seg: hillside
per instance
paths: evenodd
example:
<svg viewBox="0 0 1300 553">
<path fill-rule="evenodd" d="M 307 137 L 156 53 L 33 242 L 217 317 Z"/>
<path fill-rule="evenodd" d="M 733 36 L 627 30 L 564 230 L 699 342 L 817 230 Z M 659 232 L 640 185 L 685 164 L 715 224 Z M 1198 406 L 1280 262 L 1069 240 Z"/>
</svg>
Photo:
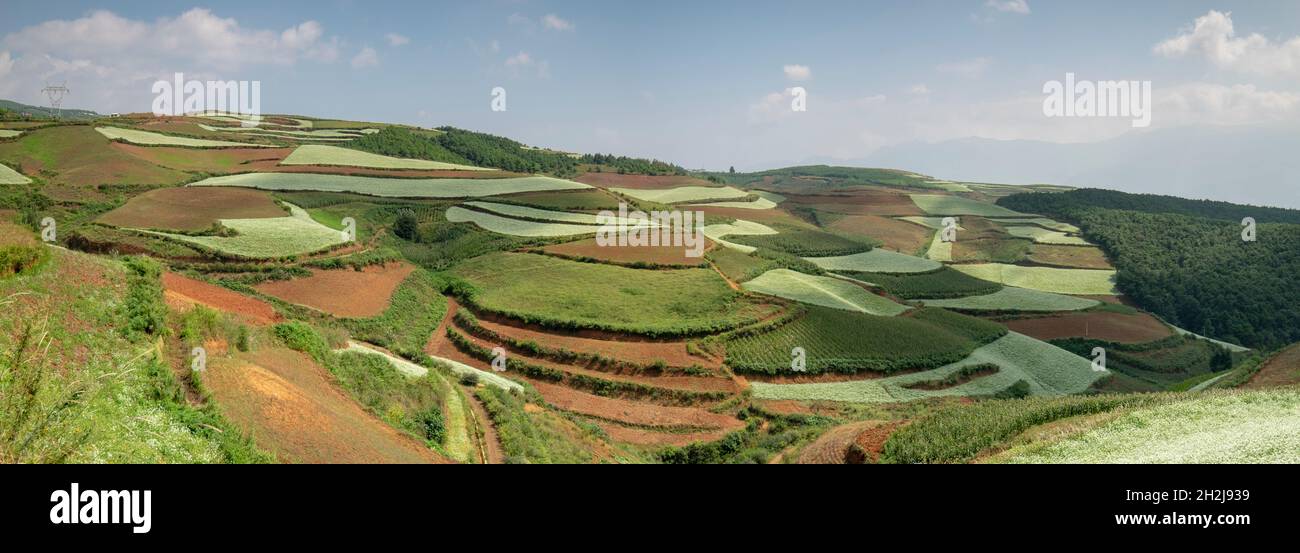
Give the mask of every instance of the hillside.
<svg viewBox="0 0 1300 553">
<path fill-rule="evenodd" d="M 98 118 L 102 116 L 90 110 L 65 108 L 57 112 L 48 106 L 33 106 L 8 100 L 0 99 L 0 120 L 9 119 L 53 119 L 57 118 L 61 120 L 88 120 Z"/>
</svg>

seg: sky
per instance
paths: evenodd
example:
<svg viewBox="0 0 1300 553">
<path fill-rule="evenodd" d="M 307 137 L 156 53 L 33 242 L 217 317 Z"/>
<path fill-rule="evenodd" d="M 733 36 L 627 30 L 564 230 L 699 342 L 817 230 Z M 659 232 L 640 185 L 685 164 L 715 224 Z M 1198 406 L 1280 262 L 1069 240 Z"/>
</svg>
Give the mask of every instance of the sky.
<svg viewBox="0 0 1300 553">
<path fill-rule="evenodd" d="M 262 111 L 427 126 L 451 125 L 505 135 L 533 145 L 583 152 L 605 152 L 668 160 L 693 169 L 758 169 L 813 160 L 862 160 L 885 147 L 968 138 L 1080 143 L 1184 127 L 1300 128 L 1300 2 L 1259 0 L 1075 2 L 1035 0 L 791 1 L 569 1 L 483 0 L 471 2 L 227 1 L 212 4 L 6 0 L 0 24 L 0 98 L 42 104 L 45 83 L 66 83 L 71 92 L 64 105 L 107 113 L 150 111 L 153 82 L 182 71 L 188 78 L 261 81 Z M 1152 126 L 1134 129 L 1129 118 L 1054 118 L 1043 115 L 1043 85 L 1070 72 L 1085 80 L 1152 81 Z M 807 111 L 790 110 L 792 87 L 807 91 Z M 507 110 L 491 110 L 491 90 L 499 86 L 507 92 Z"/>
</svg>

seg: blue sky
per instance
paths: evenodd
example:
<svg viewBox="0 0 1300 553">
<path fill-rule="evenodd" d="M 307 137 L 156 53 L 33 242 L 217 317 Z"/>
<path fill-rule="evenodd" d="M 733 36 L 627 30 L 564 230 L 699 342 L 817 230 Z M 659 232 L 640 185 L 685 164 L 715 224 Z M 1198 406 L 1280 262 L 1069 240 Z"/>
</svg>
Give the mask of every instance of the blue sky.
<svg viewBox="0 0 1300 553">
<path fill-rule="evenodd" d="M 1047 120 L 1040 111 L 1043 83 L 1071 72 L 1093 80 L 1152 80 L 1156 93 L 1155 129 L 1192 125 L 1300 126 L 1300 3 L 1292 1 L 1051 2 L 1040 0 L 953 0 L 881 2 L 614 2 L 507 1 L 451 2 L 246 2 L 237 0 L 205 5 L 170 2 L 7 2 L 0 25 L 0 97 L 36 103 L 45 80 L 66 81 L 73 92 L 66 104 L 106 112 L 149 111 L 151 82 L 178 71 L 201 78 L 262 81 L 263 111 L 434 126 L 448 124 L 503 134 L 540 146 L 664 158 L 693 168 L 758 167 L 816 159 L 856 159 L 890 145 L 970 137 L 1075 142 L 1105 140 L 1133 131 L 1126 120 Z M 802 85 L 809 94 L 807 113 L 789 112 L 785 90 Z M 490 90 L 497 85 L 508 90 L 508 112 L 490 111 Z M 1182 36 L 1188 40 L 1157 52 L 1157 45 Z"/>
</svg>

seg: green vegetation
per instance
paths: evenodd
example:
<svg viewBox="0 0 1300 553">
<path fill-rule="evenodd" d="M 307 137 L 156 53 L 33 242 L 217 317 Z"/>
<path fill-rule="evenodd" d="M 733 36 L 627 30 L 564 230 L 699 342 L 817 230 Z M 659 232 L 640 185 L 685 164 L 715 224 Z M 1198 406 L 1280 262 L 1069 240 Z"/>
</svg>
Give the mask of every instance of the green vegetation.
<svg viewBox="0 0 1300 553">
<path fill-rule="evenodd" d="M 346 166 L 385 169 L 455 170 L 466 170 L 475 171 L 484 169 L 468 165 L 385 156 L 346 148 L 324 145 L 304 145 L 298 147 L 279 164 L 284 165 Z"/>
<path fill-rule="evenodd" d="M 684 186 L 675 188 L 661 189 L 646 189 L 610 188 L 609 190 L 635 199 L 664 204 L 672 204 L 688 202 L 694 203 L 717 200 L 725 200 L 748 197 L 750 193 L 731 187 Z"/>
<path fill-rule="evenodd" d="M 912 274 L 938 271 L 943 267 L 940 263 L 925 259 L 881 249 L 874 249 L 870 251 L 846 256 L 824 257 L 811 257 L 807 260 L 826 270 L 837 271 L 868 272 L 893 274 L 908 273 Z"/>
<path fill-rule="evenodd" d="M 1233 367 L 1233 357 L 1231 352 L 1209 341 L 1180 335 L 1174 335 L 1163 339 L 1139 344 L 1124 344 L 1084 338 L 1072 338 L 1053 340 L 1053 344 L 1082 356 L 1091 356 L 1094 348 L 1101 347 L 1107 351 L 1107 368 L 1148 384 L 1155 390 L 1171 388 L 1194 376 L 1225 371 Z"/>
<path fill-rule="evenodd" d="M 876 315 L 894 316 L 906 312 L 909 308 L 872 293 L 857 284 L 830 277 L 810 275 L 786 269 L 774 269 L 743 283 L 742 287 L 748 290 L 815 305 Z"/>
<path fill-rule="evenodd" d="M 925 305 L 967 311 L 1012 311 L 1035 312 L 1076 311 L 1098 306 L 1101 302 L 1095 300 L 1007 286 L 989 294 L 943 299 L 920 299 Z"/>
<path fill-rule="evenodd" d="M 519 394 L 488 387 L 481 387 L 475 390 L 475 394 L 487 410 L 507 457 L 507 462 L 514 464 L 567 463 L 587 463 L 593 460 L 591 454 L 579 443 L 575 443 L 565 427 L 573 425 L 547 411 L 531 412 L 525 409 L 525 399 Z M 597 439 L 594 435 L 587 439 Z"/>
<path fill-rule="evenodd" d="M 479 197 L 522 192 L 579 189 L 590 188 L 580 183 L 548 177 L 529 177 L 486 179 L 438 179 L 388 178 L 298 173 L 247 173 L 206 179 L 190 186 L 237 186 L 269 190 L 294 191 L 348 192 L 372 196 L 404 198 L 452 198 Z"/>
<path fill-rule="evenodd" d="M 19 184 L 27 184 L 32 182 L 30 179 L 7 166 L 0 163 L 0 184 L 8 185 Z"/>
<path fill-rule="evenodd" d="M 256 259 L 281 258 L 322 251 L 346 242 L 342 233 L 318 223 L 306 212 L 295 206 L 289 205 L 292 215 L 288 217 L 249 219 L 221 219 L 221 224 L 235 232 L 235 236 L 196 236 L 141 230 L 137 232 L 163 237 L 193 245 L 225 257 Z"/>
<path fill-rule="evenodd" d="M 1090 295 L 1112 295 L 1116 293 L 1114 281 L 1115 271 L 1108 270 L 1074 269 L 1047 267 L 1032 267 L 995 263 L 954 265 L 953 268 L 976 278 L 1009 286 L 1059 294 Z"/>
<path fill-rule="evenodd" d="M 774 225 L 775 234 L 738 235 L 731 238 L 731 242 L 747 246 L 768 249 L 802 257 L 817 257 L 848 256 L 869 251 L 877 244 L 875 243 L 852 239 L 829 233 L 812 227 L 797 227 L 785 225 Z"/>
<path fill-rule="evenodd" d="M 425 346 L 447 311 L 447 299 L 440 294 L 441 281 L 425 270 L 415 270 L 394 292 L 387 309 L 382 315 L 368 319 L 344 319 L 343 323 L 355 338 L 379 345 L 409 359 L 421 359 Z"/>
<path fill-rule="evenodd" d="M 445 215 L 447 221 L 454 223 L 472 223 L 485 230 L 501 234 L 524 237 L 556 237 L 595 234 L 599 227 L 592 225 L 584 225 L 560 223 L 552 223 L 523 220 L 457 207 L 447 208 Z"/>
<path fill-rule="evenodd" d="M 481 201 L 468 201 L 463 204 L 498 214 L 528 220 L 551 221 L 557 222 L 590 225 L 598 224 L 598 219 L 596 215 L 584 213 L 571 213 L 559 211 L 540 209 L 530 207 Z"/>
<path fill-rule="evenodd" d="M 1042 228 L 1030 226 L 1006 226 L 1006 231 L 1013 236 L 1032 239 L 1035 243 L 1063 245 L 1085 246 L 1090 245 L 1087 241 L 1076 236 L 1071 236 L 1063 232 L 1048 230 Z"/>
<path fill-rule="evenodd" d="M 600 189 L 578 190 L 550 192 L 537 192 L 514 194 L 506 196 L 499 196 L 492 198 L 497 202 L 529 206 L 537 208 L 555 210 L 584 210 L 588 211 L 605 210 L 617 210 L 620 202 L 617 198 Z"/>
<path fill-rule="evenodd" d="M 615 170 L 620 174 L 665 175 L 685 175 L 685 170 L 680 167 L 666 162 L 621 156 L 616 156 L 612 154 L 585 154 L 579 158 L 581 163 L 596 166 L 596 172 L 600 172 L 607 168 Z"/>
<path fill-rule="evenodd" d="M 111 140 L 119 140 L 135 144 L 150 146 L 172 146 L 198 148 L 254 148 L 273 147 L 262 144 L 209 140 L 181 137 L 145 131 L 115 127 L 98 127 L 94 130 Z"/>
<path fill-rule="evenodd" d="M 529 147 L 507 138 L 450 127 L 439 127 L 440 134 L 431 137 L 444 149 L 464 159 L 470 164 L 481 167 L 490 167 L 520 173 L 546 173 L 564 177 L 576 176 L 577 160 L 567 154 Z"/>
<path fill-rule="evenodd" d="M 1058 194 L 1023 194 L 1000 199 L 1001 204 L 1020 209 L 1030 209 L 1075 223 L 1083 229 L 1085 237 L 1105 250 L 1118 271 L 1116 287 L 1142 307 L 1174 325 L 1202 335 L 1247 346 L 1269 348 L 1300 341 L 1300 310 L 1277 307 L 1300 305 L 1300 288 L 1294 285 L 1300 261 L 1300 211 L 1087 190 Z M 1241 220 L 1248 215 L 1260 221 L 1256 242 L 1243 242 Z M 1264 221 L 1282 221 L 1290 224 L 1268 223 Z"/>
<path fill-rule="evenodd" d="M 749 300 L 731 289 L 710 269 L 693 269 L 648 271 L 601 264 L 580 263 L 541 255 L 513 253 L 494 253 L 466 261 L 451 269 L 450 274 L 463 279 L 468 286 L 453 286 L 452 290 L 478 312 L 494 313 L 529 323 L 570 330 L 595 329 L 668 337 L 717 332 L 753 322 L 773 312 L 776 307 Z"/>
<path fill-rule="evenodd" d="M 923 194 L 913 194 L 909 196 L 917 206 L 929 215 L 940 216 L 968 215 L 994 217 L 1016 217 L 1025 215 L 997 205 L 972 200 L 958 196 Z"/>
<path fill-rule="evenodd" d="M 901 299 L 942 298 L 958 298 L 996 293 L 1003 289 L 1002 285 L 982 280 L 965 274 L 950 267 L 944 266 L 935 271 L 913 274 L 892 274 L 872 272 L 843 272 L 845 276 L 883 288 L 888 293 Z"/>
<path fill-rule="evenodd" d="M 909 369 L 931 368 L 963 360 L 977 348 L 1005 334 L 1007 329 L 998 324 L 941 310 L 922 310 L 910 317 L 885 317 L 813 306 L 803 317 L 768 331 L 758 330 L 739 331 L 727 336 L 727 363 L 737 372 L 769 374 L 791 374 L 792 350 L 797 346 L 805 349 L 807 374 L 832 373 L 855 373 L 867 371 L 888 373 Z"/>
<path fill-rule="evenodd" d="M 711 173 L 706 175 L 719 178 L 723 182 L 739 186 L 760 186 L 779 192 L 805 193 L 820 192 L 831 189 L 873 185 L 891 187 L 937 189 L 942 188 L 930 182 L 934 178 L 923 175 L 894 169 L 865 168 L 816 165 L 784 168 L 752 173 Z"/>
</svg>

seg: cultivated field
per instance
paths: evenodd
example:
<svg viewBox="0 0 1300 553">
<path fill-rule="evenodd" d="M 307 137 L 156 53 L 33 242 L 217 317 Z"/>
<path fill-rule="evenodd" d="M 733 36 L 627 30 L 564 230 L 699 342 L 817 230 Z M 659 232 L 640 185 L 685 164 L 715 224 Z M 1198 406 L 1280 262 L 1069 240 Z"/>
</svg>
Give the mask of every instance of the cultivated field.
<svg viewBox="0 0 1300 553">
<path fill-rule="evenodd" d="M 914 224 L 886 217 L 871 215 L 858 215 L 854 216 L 843 216 L 825 227 L 826 231 L 853 238 L 866 238 L 882 242 L 882 247 L 907 254 L 916 254 L 928 245 L 933 237 L 933 232 Z"/>
<path fill-rule="evenodd" d="M 912 256 L 879 249 L 874 249 L 867 252 L 845 256 L 831 257 L 809 257 L 808 260 L 825 270 L 888 273 L 920 273 L 936 271 L 943 267 L 937 262 Z"/>
<path fill-rule="evenodd" d="M 139 130 L 114 127 L 98 127 L 94 130 L 111 140 L 121 140 L 135 144 L 150 146 L 170 146 L 200 148 L 251 148 L 272 147 L 274 146 L 252 144 L 248 143 L 200 139 L 181 137 Z"/>
<path fill-rule="evenodd" d="M 89 126 L 57 126 L 28 132 L 18 139 L 0 143 L 0 159 L 17 163 L 11 168 L 30 174 L 40 174 L 47 183 L 83 187 L 118 182 L 128 182 L 132 184 L 165 185 L 179 184 L 190 178 L 187 174 L 156 165 L 116 150 L 106 138 Z"/>
<path fill-rule="evenodd" d="M 392 263 L 384 265 L 373 265 L 365 267 L 361 271 L 350 269 L 322 270 L 315 271 L 311 276 L 283 281 L 270 281 L 254 286 L 257 291 L 288 302 L 309 307 L 338 317 L 349 318 L 365 318 L 378 316 L 386 310 L 393 293 L 415 268 L 407 263 Z"/>
<path fill-rule="evenodd" d="M 286 217 L 246 219 L 222 219 L 220 224 L 235 231 L 236 236 L 193 236 L 151 231 L 140 231 L 153 235 L 162 236 L 232 257 L 257 259 L 278 258 L 320 251 L 345 242 L 343 233 L 320 224 L 298 207 L 287 204 L 293 213 Z"/>
<path fill-rule="evenodd" d="M 563 223 L 548 223 L 523 220 L 470 210 L 454 206 L 447 209 L 445 216 L 447 221 L 455 223 L 472 223 L 485 230 L 502 234 L 525 237 L 555 237 L 595 234 L 599 227 L 592 225 L 582 225 Z"/>
<path fill-rule="evenodd" d="M 907 311 L 908 307 L 896 303 L 868 291 L 859 285 L 831 277 L 809 275 L 786 269 L 774 269 L 742 284 L 746 290 L 775 296 L 820 306 L 885 316 L 895 316 Z"/>
<path fill-rule="evenodd" d="M 303 165 L 348 166 L 384 169 L 456 170 L 469 170 L 494 171 L 495 169 L 486 169 L 472 166 L 424 160 L 396 158 L 340 147 L 324 145 L 304 145 L 297 148 L 280 163 L 284 165 Z"/>
<path fill-rule="evenodd" d="M 1073 225 L 1046 218 L 1013 218 L 991 217 L 990 220 L 1003 225 L 1037 225 L 1052 230 L 1066 233 L 1077 234 L 1081 232 L 1079 228 Z"/>
<path fill-rule="evenodd" d="M 1114 283 L 1115 271 L 1109 270 L 1094 270 L 1041 267 L 1031 267 L 994 263 L 984 264 L 954 265 L 953 268 L 977 278 L 1010 286 L 1060 294 L 1085 295 L 1117 295 Z"/>
<path fill-rule="evenodd" d="M 0 164 L 0 184 L 27 184 L 31 182 L 31 180 L 25 176 L 2 164 Z"/>
<path fill-rule="evenodd" d="M 609 190 L 640 200 L 669 204 L 689 202 L 698 202 L 746 197 L 750 193 L 731 187 L 718 187 L 686 186 L 675 188 L 658 190 L 654 189 L 611 188 Z"/>
<path fill-rule="evenodd" d="M 1023 215 L 1011 210 L 992 204 L 968 199 L 957 196 L 921 194 L 910 194 L 911 198 L 921 210 L 930 215 L 937 216 L 970 215 L 992 217 L 1014 217 Z"/>
<path fill-rule="evenodd" d="M 843 272 L 844 276 L 880 287 L 890 294 L 903 299 L 936 298 L 953 298 L 995 293 L 1003 288 L 1001 285 L 972 277 L 948 267 L 941 267 L 940 269 L 924 273 L 898 274 L 871 272 Z"/>
<path fill-rule="evenodd" d="M 721 245 L 749 254 L 757 249 L 752 246 L 748 246 L 726 241 L 721 238 L 728 236 L 772 235 L 777 234 L 776 230 L 764 225 L 744 220 L 737 220 L 732 223 L 708 225 L 701 230 L 705 236 Z"/>
<path fill-rule="evenodd" d="M 1006 226 L 1006 231 L 1013 236 L 1032 239 L 1034 242 L 1044 244 L 1062 245 L 1085 246 L 1090 245 L 1086 240 L 1076 236 L 1070 236 L 1063 232 L 1044 229 L 1039 227 L 1027 226 Z"/>
<path fill-rule="evenodd" d="M 1041 317 L 1008 320 L 1004 322 L 1010 329 L 1042 340 L 1049 340 L 1073 337 L 1083 337 L 1121 343 L 1136 343 L 1149 342 L 1173 336 L 1174 332 L 1166 325 L 1147 313 L 1135 312 L 1130 314 L 1110 311 L 1083 312 Z"/>
<path fill-rule="evenodd" d="M 735 201 L 713 202 L 698 204 L 694 204 L 695 206 L 757 210 L 762 210 L 773 209 L 777 207 L 777 203 L 767 198 L 760 197 L 753 201 Z"/>
<path fill-rule="evenodd" d="M 584 213 L 574 213 L 535 208 L 516 205 L 477 201 L 469 201 L 464 204 L 505 216 L 510 217 L 586 225 L 594 225 L 599 223 L 596 215 Z"/>
<path fill-rule="evenodd" d="M 307 191 L 350 192 L 380 197 L 447 198 L 477 197 L 524 192 L 579 189 L 587 186 L 575 182 L 548 177 L 529 177 L 494 179 L 457 179 L 384 178 L 340 175 L 283 173 L 249 173 L 211 178 L 195 183 L 190 186 L 233 186 L 284 191 Z"/>
<path fill-rule="evenodd" d="M 703 257 L 691 257 L 687 255 L 687 248 L 680 246 L 600 246 L 594 238 L 547 246 L 542 249 L 549 253 L 577 259 L 593 259 L 620 264 L 656 266 L 698 266 L 707 262 Z"/>
<path fill-rule="evenodd" d="M 238 188 L 161 188 L 133 197 L 124 205 L 99 217 L 95 222 L 117 227 L 160 230 L 201 231 L 209 229 L 221 219 L 251 219 L 284 217 L 287 213 L 273 201 L 267 192 Z"/>
<path fill-rule="evenodd" d="M 1070 311 L 1082 310 L 1099 305 L 1100 301 L 1009 286 L 991 294 L 943 299 L 920 299 L 927 306 L 974 311 L 1014 311 L 1037 312 Z"/>
<path fill-rule="evenodd" d="M 1036 263 L 1047 265 L 1070 268 L 1093 269 L 1113 269 L 1105 254 L 1097 247 L 1059 246 L 1036 244 L 1031 249 L 1027 260 Z"/>
<path fill-rule="evenodd" d="M 22 134 L 22 131 L 16 130 L 4 129 L 0 129 L 0 138 L 9 138 L 16 137 Z"/>
</svg>

